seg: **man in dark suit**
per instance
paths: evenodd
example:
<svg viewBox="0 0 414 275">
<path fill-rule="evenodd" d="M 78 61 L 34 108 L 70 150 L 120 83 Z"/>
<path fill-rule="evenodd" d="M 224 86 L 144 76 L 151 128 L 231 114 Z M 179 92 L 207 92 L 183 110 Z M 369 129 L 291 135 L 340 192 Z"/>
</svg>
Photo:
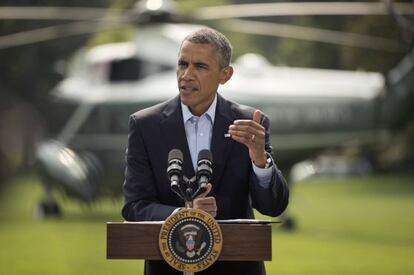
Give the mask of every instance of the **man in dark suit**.
<svg viewBox="0 0 414 275">
<path fill-rule="evenodd" d="M 213 157 L 213 175 L 207 191 L 194 200 L 193 207 L 208 212 L 217 219 L 254 218 L 253 208 L 266 215 L 278 216 L 287 208 L 289 192 L 286 182 L 273 160 L 269 136 L 269 119 L 258 110 L 229 101 L 217 93 L 218 86 L 227 82 L 233 74 L 233 69 L 230 65 L 231 55 L 231 45 L 225 36 L 214 30 L 205 28 L 188 35 L 182 43 L 179 54 L 177 68 L 178 96 L 165 102 L 137 112 L 130 117 L 128 143 L 126 158 L 126 172 L 124 186 L 125 204 L 122 210 L 123 217 L 129 221 L 144 221 L 164 220 L 183 206 L 183 202 L 170 188 L 170 183 L 167 176 L 167 157 L 170 150 L 176 148 L 182 150 L 184 157 L 184 174 L 190 178 L 195 174 L 197 155 L 201 149 L 210 149 Z M 265 274 L 263 262 L 218 262 L 199 274 Z M 181 274 L 162 261 L 146 261 L 144 274 Z"/>
</svg>

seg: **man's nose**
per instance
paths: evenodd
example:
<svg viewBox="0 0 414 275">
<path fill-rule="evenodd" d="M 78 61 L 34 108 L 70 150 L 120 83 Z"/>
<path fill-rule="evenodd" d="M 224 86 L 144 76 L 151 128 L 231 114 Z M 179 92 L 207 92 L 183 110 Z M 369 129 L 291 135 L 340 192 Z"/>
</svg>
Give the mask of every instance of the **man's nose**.
<svg viewBox="0 0 414 275">
<path fill-rule="evenodd" d="M 188 66 L 183 72 L 182 78 L 186 80 L 191 80 L 194 76 L 194 71 L 192 67 L 193 66 Z"/>
</svg>

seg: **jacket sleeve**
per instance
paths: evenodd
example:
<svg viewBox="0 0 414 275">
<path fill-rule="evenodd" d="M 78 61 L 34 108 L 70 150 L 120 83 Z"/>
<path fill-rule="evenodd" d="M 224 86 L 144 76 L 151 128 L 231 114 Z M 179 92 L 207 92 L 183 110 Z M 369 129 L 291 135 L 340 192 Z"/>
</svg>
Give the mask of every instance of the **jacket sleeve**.
<svg viewBox="0 0 414 275">
<path fill-rule="evenodd" d="M 289 197 L 289 191 L 287 183 L 284 177 L 273 160 L 272 177 L 269 185 L 267 189 L 260 185 L 256 176 L 252 169 L 249 182 L 250 190 L 250 194 L 252 201 L 252 206 L 256 209 L 262 214 L 275 217 L 280 215 L 287 208 Z M 273 155 L 273 151 L 270 143 L 270 139 L 269 120 L 267 116 L 263 115 L 261 124 L 265 127 L 266 131 L 265 140 L 265 150 L 271 155 Z"/>
<path fill-rule="evenodd" d="M 126 152 L 126 163 L 125 178 L 123 186 L 123 190 L 125 202 L 122 212 L 124 219 L 128 221 L 159 221 L 164 220 L 178 207 L 162 204 L 159 202 L 157 190 L 155 182 L 154 172 L 149 159 L 139 122 L 131 115 L 129 122 L 129 130 L 127 147 Z"/>
</svg>

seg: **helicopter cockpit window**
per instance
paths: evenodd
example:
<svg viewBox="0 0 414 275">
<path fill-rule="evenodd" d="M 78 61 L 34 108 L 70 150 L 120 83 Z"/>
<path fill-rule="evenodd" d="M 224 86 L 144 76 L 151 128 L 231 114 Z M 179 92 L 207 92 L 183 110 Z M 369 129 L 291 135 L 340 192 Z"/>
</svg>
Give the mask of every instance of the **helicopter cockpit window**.
<svg viewBox="0 0 414 275">
<path fill-rule="evenodd" d="M 152 74 L 174 69 L 173 67 L 167 65 L 150 62 L 146 60 L 134 57 L 135 58 L 131 58 L 111 61 L 109 73 L 109 80 L 112 82 L 125 81 L 129 81 L 138 80 Z"/>
<path fill-rule="evenodd" d="M 129 115 L 136 111 L 136 105 L 130 104 L 103 104 L 95 107 L 91 112 L 88 117 L 84 122 L 79 130 L 79 134 L 83 135 L 98 134 L 119 134 L 126 135 L 128 131 L 128 119 Z"/>
<path fill-rule="evenodd" d="M 110 114 L 110 110 L 106 108 L 102 108 L 102 106 L 101 106 L 94 108 L 89 115 L 82 125 L 79 131 L 79 134 L 104 134 L 109 133 L 109 128 Z"/>
<path fill-rule="evenodd" d="M 57 135 L 65 126 L 67 122 L 76 110 L 78 108 L 78 104 L 74 102 L 60 101 L 52 98 L 49 103 L 49 107 L 45 114 L 48 130 L 51 135 Z"/>
<path fill-rule="evenodd" d="M 135 104 L 119 104 L 121 105 L 117 105 L 111 106 L 112 110 L 112 113 L 109 127 L 112 133 L 126 135 L 128 132 L 128 120 L 129 116 L 137 110 L 137 105 Z"/>
<path fill-rule="evenodd" d="M 115 60 L 111 62 L 109 78 L 110 82 L 121 81 L 136 80 L 142 78 L 142 62 L 139 60 L 135 58 L 128 58 L 130 59 L 116 60 Z"/>
</svg>

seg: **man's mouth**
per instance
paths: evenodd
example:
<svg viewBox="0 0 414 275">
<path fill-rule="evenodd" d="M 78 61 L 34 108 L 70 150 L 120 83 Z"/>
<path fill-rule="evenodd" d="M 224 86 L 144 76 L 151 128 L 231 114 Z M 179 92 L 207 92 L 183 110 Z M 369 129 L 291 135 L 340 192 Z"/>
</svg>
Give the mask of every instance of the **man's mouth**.
<svg viewBox="0 0 414 275">
<path fill-rule="evenodd" d="M 179 89 L 181 93 L 188 94 L 194 92 L 195 92 L 199 89 L 195 86 L 191 85 L 180 85 L 180 88 Z"/>
</svg>

